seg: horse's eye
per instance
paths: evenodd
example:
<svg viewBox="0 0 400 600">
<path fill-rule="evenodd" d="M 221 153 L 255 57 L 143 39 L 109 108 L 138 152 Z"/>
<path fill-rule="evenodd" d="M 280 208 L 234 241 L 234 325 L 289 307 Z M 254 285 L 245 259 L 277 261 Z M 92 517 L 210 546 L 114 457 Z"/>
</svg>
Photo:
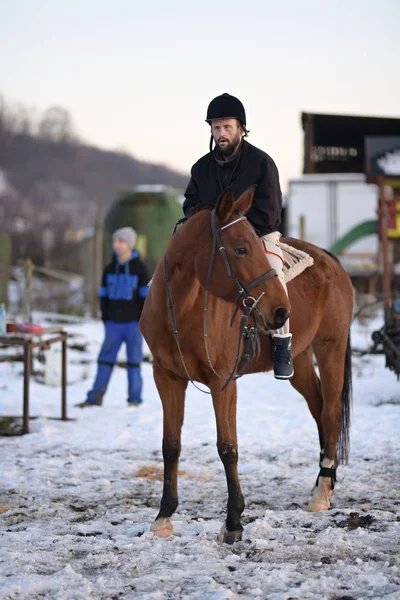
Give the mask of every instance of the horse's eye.
<svg viewBox="0 0 400 600">
<path fill-rule="evenodd" d="M 240 256 L 244 256 L 248 254 L 248 249 L 245 247 L 239 247 L 241 248 L 236 248 L 234 251 L 236 255 Z"/>
</svg>

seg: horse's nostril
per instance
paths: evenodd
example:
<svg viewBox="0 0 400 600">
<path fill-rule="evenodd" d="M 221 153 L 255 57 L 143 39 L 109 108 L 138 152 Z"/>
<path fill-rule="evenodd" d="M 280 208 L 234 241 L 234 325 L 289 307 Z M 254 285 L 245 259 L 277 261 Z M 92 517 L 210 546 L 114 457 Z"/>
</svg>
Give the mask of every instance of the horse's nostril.
<svg viewBox="0 0 400 600">
<path fill-rule="evenodd" d="M 289 315 L 289 311 L 284 307 L 280 307 L 276 309 L 275 314 L 275 318 L 276 322 L 280 324 L 280 326 L 284 324 L 287 319 Z"/>
</svg>

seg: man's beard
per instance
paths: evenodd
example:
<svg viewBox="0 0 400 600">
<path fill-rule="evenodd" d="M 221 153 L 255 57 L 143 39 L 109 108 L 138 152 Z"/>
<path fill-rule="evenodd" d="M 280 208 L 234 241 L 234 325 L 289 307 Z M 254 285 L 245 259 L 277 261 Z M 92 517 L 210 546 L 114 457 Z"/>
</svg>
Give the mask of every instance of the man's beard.
<svg viewBox="0 0 400 600">
<path fill-rule="evenodd" d="M 220 140 L 218 140 L 217 145 L 219 150 L 224 157 L 224 158 L 228 158 L 232 156 L 236 151 L 241 141 L 241 137 L 239 134 L 231 141 L 233 142 L 228 142 L 229 141 L 225 139 L 227 138 L 222 138 L 222 139 L 229 143 L 227 143 L 222 146 L 220 145 L 221 139 Z"/>
</svg>

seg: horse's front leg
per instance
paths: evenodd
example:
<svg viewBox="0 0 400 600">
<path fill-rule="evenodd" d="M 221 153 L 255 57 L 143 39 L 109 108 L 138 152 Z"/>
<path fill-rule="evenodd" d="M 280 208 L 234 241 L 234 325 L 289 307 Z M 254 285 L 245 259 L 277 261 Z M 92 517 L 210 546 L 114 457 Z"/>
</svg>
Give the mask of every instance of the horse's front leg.
<svg viewBox="0 0 400 600">
<path fill-rule="evenodd" d="M 228 492 L 227 519 L 225 523 L 222 527 L 219 537 L 219 541 L 231 544 L 242 539 L 242 534 L 243 528 L 241 524 L 240 518 L 245 506 L 243 496 L 241 491 L 238 473 L 238 452 L 236 418 L 236 413 L 237 391 L 235 382 L 231 382 L 223 393 L 219 391 L 224 383 L 216 379 L 211 387 L 217 428 L 217 447 L 219 455 L 224 466 L 226 475 Z"/>
<path fill-rule="evenodd" d="M 155 363 L 153 367 L 154 378 L 163 406 L 163 440 L 162 445 L 164 464 L 164 480 L 163 493 L 160 505 L 160 509 L 156 519 L 151 526 L 151 530 L 159 537 L 167 537 L 173 535 L 173 527 L 171 518 L 178 505 L 178 495 L 177 486 L 178 464 L 181 448 L 181 430 L 183 426 L 185 393 L 188 382 L 165 371 Z"/>
</svg>

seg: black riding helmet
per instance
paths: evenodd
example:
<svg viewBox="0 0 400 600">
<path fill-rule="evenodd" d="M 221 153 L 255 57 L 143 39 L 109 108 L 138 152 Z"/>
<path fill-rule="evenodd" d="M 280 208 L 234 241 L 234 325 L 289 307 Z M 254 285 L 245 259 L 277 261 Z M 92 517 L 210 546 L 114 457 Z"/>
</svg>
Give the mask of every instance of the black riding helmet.
<svg viewBox="0 0 400 600">
<path fill-rule="evenodd" d="M 227 93 L 221 94 L 223 95 L 218 96 L 211 101 L 208 107 L 207 113 L 206 122 L 210 124 L 212 120 L 230 118 L 238 119 L 243 126 L 246 127 L 246 116 L 244 107 L 239 99 Z"/>
<path fill-rule="evenodd" d="M 223 95 L 218 96 L 211 101 L 208 107 L 207 112 L 206 122 L 211 125 L 212 120 L 233 118 L 238 120 L 241 124 L 245 133 L 245 138 L 249 132 L 246 128 L 246 115 L 244 107 L 241 101 L 237 98 L 227 93 L 221 94 Z M 211 153 L 213 146 L 213 136 L 211 135 L 209 148 Z"/>
</svg>

